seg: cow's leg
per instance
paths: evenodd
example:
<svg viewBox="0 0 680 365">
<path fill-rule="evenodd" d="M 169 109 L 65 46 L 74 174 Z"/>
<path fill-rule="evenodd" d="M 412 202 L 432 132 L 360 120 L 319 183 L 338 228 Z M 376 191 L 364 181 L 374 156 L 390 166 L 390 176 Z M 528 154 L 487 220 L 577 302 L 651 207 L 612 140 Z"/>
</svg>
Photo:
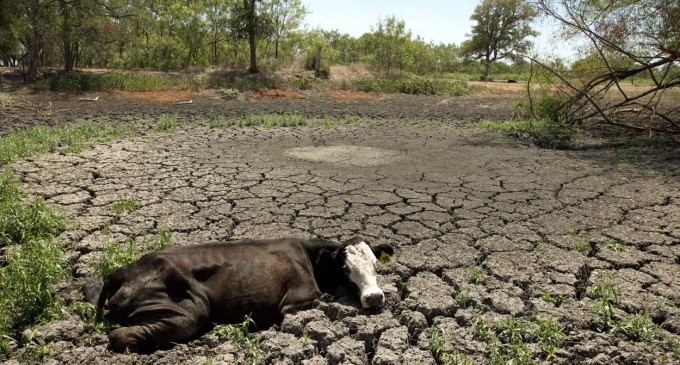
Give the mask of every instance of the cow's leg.
<svg viewBox="0 0 680 365">
<path fill-rule="evenodd" d="M 314 282 L 294 288 L 291 288 L 286 294 L 279 305 L 281 317 L 282 317 L 286 314 L 289 314 L 297 312 L 301 310 L 309 309 L 312 307 L 313 301 L 321 296 L 321 292 L 316 287 Z"/>
<path fill-rule="evenodd" d="M 140 324 L 116 329 L 110 332 L 109 337 L 111 349 L 117 352 L 124 352 L 126 351 L 143 353 L 153 351 L 161 344 L 179 342 L 184 341 L 193 337 L 203 328 L 207 321 L 207 316 L 176 315 L 169 317 L 150 320 L 147 320 Z"/>
</svg>

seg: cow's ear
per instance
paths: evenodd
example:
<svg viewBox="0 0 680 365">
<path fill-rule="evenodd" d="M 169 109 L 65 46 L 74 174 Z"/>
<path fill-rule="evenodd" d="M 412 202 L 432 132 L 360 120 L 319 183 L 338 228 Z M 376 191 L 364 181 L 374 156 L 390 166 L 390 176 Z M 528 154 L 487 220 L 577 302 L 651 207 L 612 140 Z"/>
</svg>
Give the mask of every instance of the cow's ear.
<svg viewBox="0 0 680 365">
<path fill-rule="evenodd" d="M 381 264 L 386 264 L 390 262 L 394 253 L 394 249 L 392 245 L 388 244 L 380 244 L 371 248 L 375 256 Z"/>
<path fill-rule="evenodd" d="M 330 266 L 337 261 L 338 255 L 340 250 L 338 249 L 330 250 L 322 247 L 319 251 L 315 260 L 317 266 L 326 267 Z"/>
</svg>

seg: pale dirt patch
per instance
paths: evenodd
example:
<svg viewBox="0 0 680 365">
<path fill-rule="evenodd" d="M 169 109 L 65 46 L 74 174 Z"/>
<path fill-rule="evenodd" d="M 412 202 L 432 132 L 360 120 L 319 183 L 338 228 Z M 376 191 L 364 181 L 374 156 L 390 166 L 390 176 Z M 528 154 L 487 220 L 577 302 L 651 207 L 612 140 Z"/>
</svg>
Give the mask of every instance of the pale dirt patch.
<svg viewBox="0 0 680 365">
<path fill-rule="evenodd" d="M 161 91 L 121 91 L 117 93 L 124 99 L 141 100 L 160 102 L 177 102 L 190 100 L 193 92 L 188 90 L 165 90 Z"/>
<path fill-rule="evenodd" d="M 304 147 L 294 148 L 286 152 L 291 156 L 310 161 L 349 166 L 358 166 L 362 167 L 383 165 L 392 163 L 401 159 L 405 154 L 399 151 L 368 147 L 345 145 L 339 145 L 327 147 Z"/>
</svg>

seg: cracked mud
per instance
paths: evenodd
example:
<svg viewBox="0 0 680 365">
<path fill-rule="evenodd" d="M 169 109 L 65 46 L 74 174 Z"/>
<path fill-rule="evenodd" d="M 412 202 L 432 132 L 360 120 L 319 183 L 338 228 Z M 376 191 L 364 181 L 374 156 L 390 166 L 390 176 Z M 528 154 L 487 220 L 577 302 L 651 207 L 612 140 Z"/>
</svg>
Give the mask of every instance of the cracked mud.
<svg viewBox="0 0 680 365">
<path fill-rule="evenodd" d="M 423 108 L 421 116 L 411 109 L 392 110 L 378 101 L 358 101 L 356 109 L 376 120 L 351 126 L 265 129 L 237 128 L 210 129 L 200 122 L 212 114 L 251 113 L 252 101 L 233 102 L 230 112 L 213 108 L 202 114 L 178 114 L 183 123 L 175 133 L 152 133 L 96 145 L 78 154 L 48 154 L 14 163 L 13 168 L 28 190 L 65 212 L 75 224 L 61 238 L 69 244 L 75 280 L 61 289 L 68 300 L 79 300 L 78 283 L 93 273 L 92 264 L 108 244 L 127 242 L 128 237 L 150 237 L 162 223 L 172 232 L 173 244 L 183 245 L 226 239 L 286 236 L 345 238 L 356 235 L 395 245 L 397 251 L 391 263 L 379 268 L 387 305 L 378 313 L 366 313 L 351 299 L 320 300 L 313 309 L 288 316 L 280 326 L 256 333 L 266 354 L 262 362 L 289 364 L 436 364 L 427 340 L 433 327 L 445 336 L 445 351 L 463 353 L 476 364 L 491 363 L 490 345 L 474 333 L 474 323 L 482 318 L 489 323 L 511 318 L 552 318 L 564 328 L 564 336 L 554 358 L 547 359 L 535 340 L 527 340 L 537 363 L 637 364 L 678 363 L 671 344 L 679 337 L 680 266 L 680 174 L 677 149 L 652 152 L 639 148 L 636 161 L 620 163 L 615 149 L 609 147 L 567 151 L 537 149 L 466 125 L 486 111 L 449 110 L 460 105 L 421 98 L 437 108 Z M 246 351 L 210 335 L 149 355 L 126 355 L 107 352 L 107 338 L 78 317 L 32 329 L 34 343 L 52 343 L 50 355 L 43 361 L 54 364 L 154 363 L 169 364 L 233 363 L 246 360 Z M 646 310 L 658 327 L 653 342 L 635 341 L 616 331 L 599 331 L 593 308 L 599 298 L 589 289 L 603 269 L 614 274 L 620 286 L 617 319 Z M 140 209 L 116 214 L 109 209 L 111 203 L 134 198 Z M 352 109 L 352 103 L 327 103 L 319 110 Z M 283 110 L 304 101 L 277 101 Z M 487 114 L 489 118 L 505 113 L 503 107 L 497 107 Z M 495 101 L 467 98 L 471 106 Z M 390 120 L 379 118 L 377 114 L 389 114 Z"/>
</svg>

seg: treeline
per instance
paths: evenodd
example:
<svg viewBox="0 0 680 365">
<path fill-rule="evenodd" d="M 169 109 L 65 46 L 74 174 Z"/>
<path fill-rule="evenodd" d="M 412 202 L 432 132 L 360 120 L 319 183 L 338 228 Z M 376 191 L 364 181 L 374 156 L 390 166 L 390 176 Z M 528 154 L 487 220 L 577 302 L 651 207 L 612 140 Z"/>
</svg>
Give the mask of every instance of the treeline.
<svg viewBox="0 0 680 365">
<path fill-rule="evenodd" d="M 42 66 L 57 67 L 69 72 L 77 68 L 138 68 L 166 70 L 213 66 L 243 69 L 251 65 L 251 42 L 259 67 L 270 68 L 289 62 L 296 56 L 304 56 L 308 67 L 312 67 L 317 46 L 321 46 L 324 65 L 362 62 L 386 74 L 407 73 L 423 75 L 454 73 L 481 74 L 483 66 L 478 62 L 465 62 L 456 44 L 433 44 L 411 34 L 404 22 L 393 17 L 378 20 L 369 32 L 357 38 L 334 30 L 313 29 L 305 30 L 301 26 L 308 11 L 299 0 L 195 0 L 189 1 L 167 0 L 154 1 L 142 0 L 0 0 L 0 61 L 3 66 L 23 66 L 28 74 L 36 74 Z M 503 63 L 495 63 L 491 73 L 522 73 L 526 68 L 522 62 L 513 66 Z"/>
</svg>

